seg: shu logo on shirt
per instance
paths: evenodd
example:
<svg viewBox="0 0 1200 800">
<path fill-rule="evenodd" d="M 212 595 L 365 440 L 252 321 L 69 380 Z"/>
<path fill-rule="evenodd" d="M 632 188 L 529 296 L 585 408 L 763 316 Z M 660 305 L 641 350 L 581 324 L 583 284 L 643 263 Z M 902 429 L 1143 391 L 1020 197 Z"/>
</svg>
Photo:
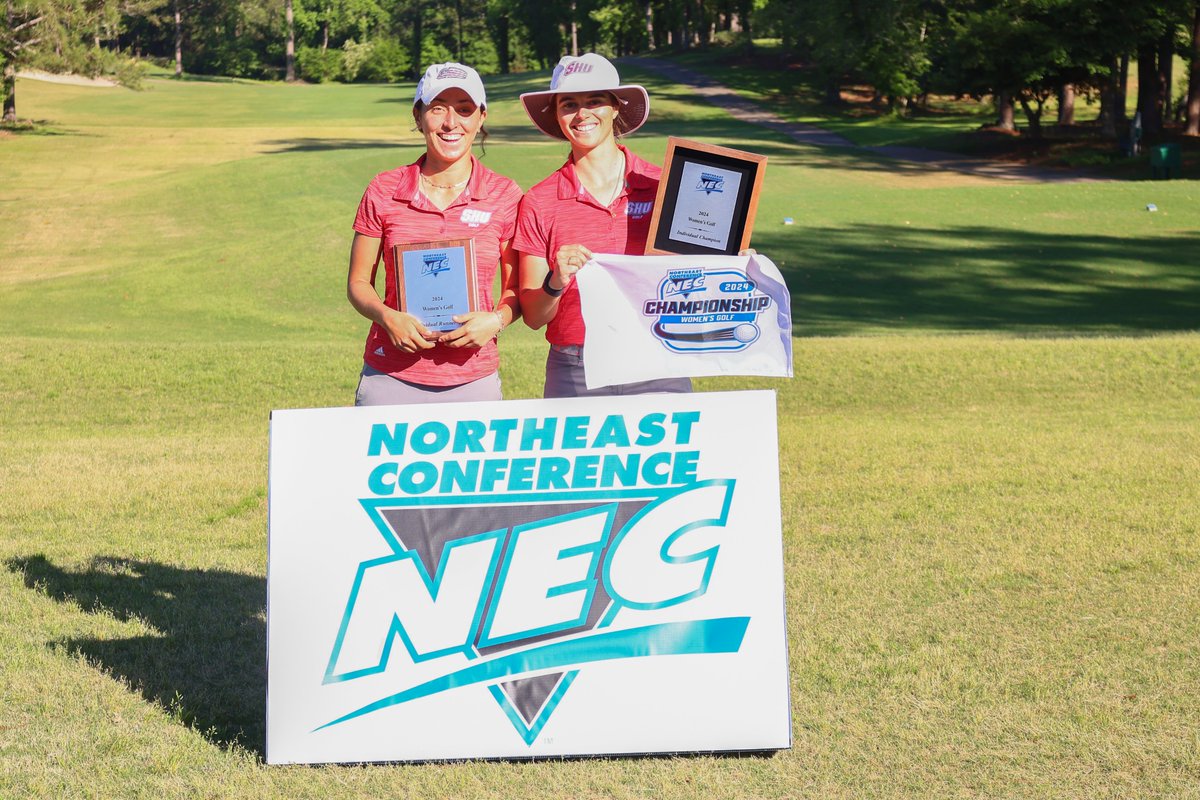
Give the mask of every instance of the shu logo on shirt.
<svg viewBox="0 0 1200 800">
<path fill-rule="evenodd" d="M 465 223 L 474 228 L 488 223 L 491 217 L 493 212 L 467 208 L 462 211 L 460 221 Z"/>
<path fill-rule="evenodd" d="M 626 215 L 632 219 L 636 220 L 644 218 L 652 209 L 653 205 L 653 201 L 629 201 L 626 207 Z"/>
</svg>

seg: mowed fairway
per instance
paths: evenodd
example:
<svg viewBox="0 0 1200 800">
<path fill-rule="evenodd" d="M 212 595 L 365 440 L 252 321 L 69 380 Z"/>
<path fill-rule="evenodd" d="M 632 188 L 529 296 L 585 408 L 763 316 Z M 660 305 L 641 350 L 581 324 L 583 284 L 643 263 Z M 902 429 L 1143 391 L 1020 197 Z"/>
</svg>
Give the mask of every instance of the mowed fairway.
<svg viewBox="0 0 1200 800">
<path fill-rule="evenodd" d="M 794 296 L 795 380 L 699 380 L 699 389 L 771 388 L 778 391 L 794 747 L 771 757 L 701 757 L 303 768 L 264 767 L 267 423 L 270 409 L 351 404 L 367 325 L 344 301 L 345 260 L 355 206 L 370 177 L 420 154 L 408 113 L 412 88 L 151 80 L 145 92 L 19 82 L 19 112 L 45 122 L 39 130 L 0 139 L 0 797 L 512 798 L 1200 797 L 1200 334 L 1200 184 L 1185 181 L 1031 185 L 939 174 L 854 154 L 807 149 L 692 103 L 687 90 L 640 75 L 656 99 L 651 124 L 629 144 L 658 163 L 670 133 L 760 151 L 771 157 L 754 245 L 783 268 Z M 517 92 L 546 83 L 543 75 L 489 79 L 491 137 L 484 162 L 527 187 L 561 164 L 567 149 L 535 134 L 515 102 Z M 501 341 L 506 396 L 540 397 L 545 346 L 540 334 L 515 326 Z"/>
</svg>

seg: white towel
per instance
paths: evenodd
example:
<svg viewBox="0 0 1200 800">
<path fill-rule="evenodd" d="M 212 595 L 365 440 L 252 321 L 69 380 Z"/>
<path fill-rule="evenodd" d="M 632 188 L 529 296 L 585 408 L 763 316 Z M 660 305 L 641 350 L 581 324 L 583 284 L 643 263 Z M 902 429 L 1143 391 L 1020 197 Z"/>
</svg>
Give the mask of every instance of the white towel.
<svg viewBox="0 0 1200 800">
<path fill-rule="evenodd" d="M 770 259 L 760 254 L 748 256 L 634 256 L 597 254 L 576 274 L 585 326 L 584 366 L 588 388 L 663 378 L 727 375 L 792 377 L 791 322 L 790 296 L 780 272 Z"/>
</svg>

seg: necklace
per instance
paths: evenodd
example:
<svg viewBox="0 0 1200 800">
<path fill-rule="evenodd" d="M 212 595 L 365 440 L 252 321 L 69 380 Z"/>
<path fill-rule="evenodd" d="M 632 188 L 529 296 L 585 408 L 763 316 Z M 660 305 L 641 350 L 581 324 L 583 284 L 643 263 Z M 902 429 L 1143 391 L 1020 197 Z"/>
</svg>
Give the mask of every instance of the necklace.
<svg viewBox="0 0 1200 800">
<path fill-rule="evenodd" d="M 604 203 L 605 207 L 611 206 L 615 201 L 623 189 L 627 189 L 628 184 L 625 178 L 625 163 L 624 158 L 621 158 L 620 171 L 615 178 L 614 188 L 609 195 L 607 203 Z"/>
<path fill-rule="evenodd" d="M 616 183 L 607 203 L 606 206 L 611 206 L 616 200 L 622 190 L 628 187 L 627 181 L 622 177 Z"/>
<path fill-rule="evenodd" d="M 441 189 L 453 189 L 462 187 L 469 182 L 470 176 L 460 182 L 453 184 L 439 184 L 434 182 L 427 176 L 423 173 L 419 173 L 422 180 L 424 180 L 430 187 Z"/>
</svg>

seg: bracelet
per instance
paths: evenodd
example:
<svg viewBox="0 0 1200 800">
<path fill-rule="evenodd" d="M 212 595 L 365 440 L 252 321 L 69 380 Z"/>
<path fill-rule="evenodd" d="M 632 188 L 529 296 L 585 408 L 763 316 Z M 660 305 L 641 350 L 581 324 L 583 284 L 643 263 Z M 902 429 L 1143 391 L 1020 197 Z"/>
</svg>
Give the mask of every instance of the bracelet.
<svg viewBox="0 0 1200 800">
<path fill-rule="evenodd" d="M 554 289 L 550 284 L 550 280 L 554 272 L 548 272 L 542 284 L 542 290 L 551 297 L 558 297 L 562 295 L 566 288 Z"/>
</svg>

